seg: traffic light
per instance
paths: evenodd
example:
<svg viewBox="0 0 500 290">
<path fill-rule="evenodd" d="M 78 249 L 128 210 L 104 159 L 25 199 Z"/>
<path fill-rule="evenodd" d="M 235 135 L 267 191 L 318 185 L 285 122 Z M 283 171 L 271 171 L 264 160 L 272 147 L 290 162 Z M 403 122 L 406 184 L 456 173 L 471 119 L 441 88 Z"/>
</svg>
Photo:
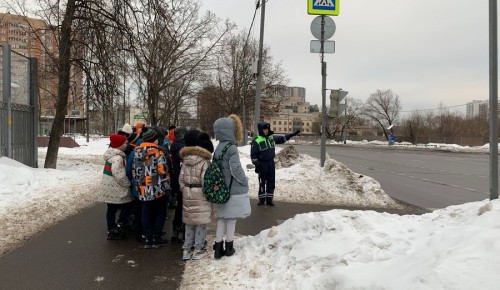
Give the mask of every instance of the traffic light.
<svg viewBox="0 0 500 290">
<path fill-rule="evenodd" d="M 339 90 L 331 90 L 330 99 L 330 117 L 337 117 L 341 115 L 343 115 L 342 114 L 346 108 L 346 104 L 341 104 L 340 102 L 347 96 L 348 92 L 341 89 L 337 89 Z"/>
</svg>

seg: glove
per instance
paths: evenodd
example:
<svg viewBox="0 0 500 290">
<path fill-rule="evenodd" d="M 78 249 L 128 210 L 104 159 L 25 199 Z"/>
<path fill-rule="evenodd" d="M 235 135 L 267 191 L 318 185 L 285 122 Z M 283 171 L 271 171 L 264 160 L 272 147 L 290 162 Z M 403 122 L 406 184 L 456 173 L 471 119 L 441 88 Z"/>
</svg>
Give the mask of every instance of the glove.
<svg viewBox="0 0 500 290">
<path fill-rule="evenodd" d="M 259 167 L 259 163 L 257 162 L 252 164 L 256 165 L 255 166 L 255 173 L 257 173 L 257 175 L 260 171 Z"/>
<path fill-rule="evenodd" d="M 293 133 L 285 135 L 285 137 L 287 141 L 293 137 L 299 134 L 300 132 L 300 130 L 297 130 Z"/>
</svg>

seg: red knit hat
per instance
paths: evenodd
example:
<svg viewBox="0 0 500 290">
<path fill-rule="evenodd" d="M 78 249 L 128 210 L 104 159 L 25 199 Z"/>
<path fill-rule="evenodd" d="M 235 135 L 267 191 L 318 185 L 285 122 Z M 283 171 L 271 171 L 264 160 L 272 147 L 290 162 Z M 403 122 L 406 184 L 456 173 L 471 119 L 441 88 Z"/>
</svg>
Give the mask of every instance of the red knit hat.
<svg viewBox="0 0 500 290">
<path fill-rule="evenodd" d="M 125 136 L 117 134 L 113 134 L 109 137 L 110 139 L 110 144 L 112 148 L 117 148 L 124 144 L 126 141 L 127 140 Z"/>
</svg>

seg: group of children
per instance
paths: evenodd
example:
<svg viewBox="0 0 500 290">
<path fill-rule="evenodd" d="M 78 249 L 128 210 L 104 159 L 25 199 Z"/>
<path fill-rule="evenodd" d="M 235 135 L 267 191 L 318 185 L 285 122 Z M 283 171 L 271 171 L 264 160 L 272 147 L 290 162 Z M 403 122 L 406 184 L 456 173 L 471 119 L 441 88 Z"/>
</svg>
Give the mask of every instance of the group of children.
<svg viewBox="0 0 500 290">
<path fill-rule="evenodd" d="M 110 135 L 110 145 L 104 155 L 105 163 L 99 196 L 103 202 L 107 203 L 107 217 L 108 239 L 123 239 L 132 226 L 135 230 L 138 238 L 144 242 L 144 248 L 157 248 L 169 242 L 161 237 L 165 234 L 163 230 L 167 216 L 167 210 L 169 202 L 176 203 L 172 239 L 183 240 L 183 260 L 197 260 L 206 256 L 206 233 L 214 209 L 217 219 L 217 227 L 214 248 L 214 258 L 219 259 L 223 256 L 232 256 L 235 251 L 233 245 L 236 220 L 248 217 L 251 213 L 248 191 L 248 180 L 240 161 L 237 145 L 243 138 L 243 127 L 237 114 L 215 120 L 214 127 L 215 138 L 220 141 L 215 150 L 208 134 L 197 130 L 187 130 L 180 128 L 170 127 L 168 132 L 160 127 L 149 128 L 138 125 L 135 131 L 127 123 L 118 134 Z M 218 157 L 227 144 L 228 149 L 219 163 L 226 184 L 230 189 L 231 197 L 226 204 L 213 204 L 207 201 L 203 193 L 203 177 L 213 157 Z"/>
</svg>

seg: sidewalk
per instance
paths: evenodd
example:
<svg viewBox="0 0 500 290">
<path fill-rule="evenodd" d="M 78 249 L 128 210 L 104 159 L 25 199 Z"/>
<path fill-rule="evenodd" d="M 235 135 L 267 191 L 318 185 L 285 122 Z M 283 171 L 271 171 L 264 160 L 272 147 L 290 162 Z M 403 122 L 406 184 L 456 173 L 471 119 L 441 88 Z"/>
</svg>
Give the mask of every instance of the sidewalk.
<svg viewBox="0 0 500 290">
<path fill-rule="evenodd" d="M 29 241 L 22 247 L 0 258 L 0 289 L 141 289 L 178 289 L 181 282 L 185 263 L 181 260 L 182 252 L 180 244 L 171 244 L 159 249 L 143 249 L 141 244 L 134 239 L 111 241 L 106 240 L 105 219 L 106 208 L 104 204 L 89 208 L 51 228 Z M 275 207 L 257 206 L 255 200 L 251 200 L 253 214 L 248 219 L 237 222 L 237 235 L 254 235 L 300 213 L 330 210 L 331 206 L 286 203 L 277 201 Z M 172 213 L 166 223 L 168 236 L 170 236 Z M 214 254 L 209 243 L 209 259 Z M 215 218 L 209 228 L 215 229 Z M 213 235 L 214 231 L 209 231 L 208 235 Z"/>
</svg>

